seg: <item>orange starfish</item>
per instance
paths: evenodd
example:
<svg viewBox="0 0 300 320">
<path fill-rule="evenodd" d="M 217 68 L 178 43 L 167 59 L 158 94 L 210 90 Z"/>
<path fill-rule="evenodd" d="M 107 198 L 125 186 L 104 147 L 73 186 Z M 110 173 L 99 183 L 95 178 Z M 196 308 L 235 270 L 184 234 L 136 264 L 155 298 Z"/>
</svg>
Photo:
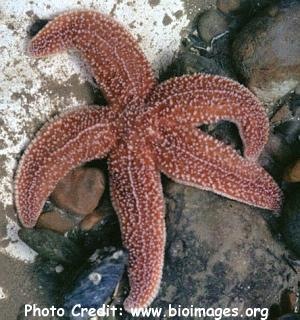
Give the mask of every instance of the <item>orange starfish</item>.
<svg viewBox="0 0 300 320">
<path fill-rule="evenodd" d="M 33 56 L 40 57 L 70 48 L 77 49 L 90 67 L 93 75 L 107 98 L 108 106 L 102 107 L 95 106 L 78 108 L 63 115 L 41 129 L 21 159 L 16 177 L 15 200 L 20 220 L 25 227 L 34 227 L 45 202 L 60 179 L 73 168 L 87 161 L 108 156 L 111 198 L 120 221 L 123 243 L 129 253 L 129 268 L 130 292 L 124 304 L 126 310 L 136 307 L 147 307 L 157 295 L 161 280 L 164 256 L 165 238 L 164 204 L 160 176 L 160 172 L 181 183 L 214 192 L 248 204 L 273 210 L 279 209 L 281 196 L 280 190 L 269 174 L 255 162 L 267 140 L 268 134 L 268 121 L 262 106 L 253 94 L 238 83 L 222 77 L 201 74 L 174 78 L 161 84 L 157 83 L 147 61 L 133 37 L 117 23 L 105 15 L 89 11 L 79 11 L 61 15 L 46 25 L 31 41 L 29 51 Z M 199 124 L 216 122 L 220 119 L 226 119 L 237 123 L 244 145 L 244 158 L 233 149 L 196 128 Z"/>
</svg>

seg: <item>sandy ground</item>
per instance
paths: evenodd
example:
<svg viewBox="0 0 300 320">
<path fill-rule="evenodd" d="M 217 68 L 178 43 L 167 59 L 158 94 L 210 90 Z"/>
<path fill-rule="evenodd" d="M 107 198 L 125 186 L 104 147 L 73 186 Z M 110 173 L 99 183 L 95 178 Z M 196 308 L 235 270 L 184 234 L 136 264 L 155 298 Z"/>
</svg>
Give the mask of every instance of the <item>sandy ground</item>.
<svg viewBox="0 0 300 320">
<path fill-rule="evenodd" d="M 71 106 L 89 103 L 92 101 L 90 79 L 82 64 L 76 57 L 65 54 L 41 60 L 36 61 L 25 55 L 27 39 L 26 31 L 36 18 L 48 18 L 60 12 L 76 8 L 90 8 L 110 14 L 123 23 L 136 37 L 157 73 L 171 61 L 178 48 L 180 41 L 180 36 L 187 30 L 189 22 L 200 11 L 214 4 L 215 0 L 138 0 L 134 1 L 120 0 L 81 0 L 77 1 L 37 0 L 2 0 L 0 4 L 0 52 L 1 56 L 0 89 L 0 205 L 1 212 L 0 217 L 0 320 L 15 320 L 19 311 L 25 303 L 35 303 L 40 305 L 47 300 L 46 291 L 33 277 L 32 263 L 36 254 L 20 241 L 17 235 L 18 225 L 15 211 L 13 205 L 13 176 L 19 154 L 33 136 L 36 129 L 54 114 Z"/>
</svg>

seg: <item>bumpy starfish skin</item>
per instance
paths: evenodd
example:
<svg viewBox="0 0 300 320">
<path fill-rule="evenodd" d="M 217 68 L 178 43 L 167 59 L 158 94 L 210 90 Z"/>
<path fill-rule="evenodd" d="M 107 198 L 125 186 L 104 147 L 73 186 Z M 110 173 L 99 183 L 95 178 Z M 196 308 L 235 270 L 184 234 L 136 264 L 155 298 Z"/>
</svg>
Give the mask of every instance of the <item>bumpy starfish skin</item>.
<svg viewBox="0 0 300 320">
<path fill-rule="evenodd" d="M 132 37 L 118 24 L 102 14 L 86 11 L 79 11 L 61 15 L 48 24 L 31 41 L 29 52 L 34 56 L 44 56 L 69 48 L 77 49 L 91 67 L 91 71 L 107 97 L 108 107 L 84 107 L 68 112 L 41 129 L 21 159 L 17 173 L 15 188 L 15 202 L 21 222 L 26 227 L 34 227 L 45 202 L 59 180 L 73 168 L 89 160 L 108 156 L 110 175 L 110 186 L 112 202 L 119 218 L 124 246 L 129 250 L 129 271 L 130 292 L 124 304 L 125 309 L 148 306 L 156 296 L 161 280 L 164 256 L 165 238 L 164 206 L 160 177 L 160 171 L 179 182 L 215 192 L 224 196 L 259 207 L 276 210 L 280 207 L 281 193 L 275 182 L 255 161 L 265 144 L 268 136 L 268 122 L 263 108 L 253 94 L 237 83 L 222 77 L 201 74 L 176 78 L 159 85 L 155 81 L 153 74 L 148 63 Z M 215 122 L 224 118 L 236 123 L 244 143 L 245 159 L 232 149 L 196 128 L 199 124 Z"/>
</svg>

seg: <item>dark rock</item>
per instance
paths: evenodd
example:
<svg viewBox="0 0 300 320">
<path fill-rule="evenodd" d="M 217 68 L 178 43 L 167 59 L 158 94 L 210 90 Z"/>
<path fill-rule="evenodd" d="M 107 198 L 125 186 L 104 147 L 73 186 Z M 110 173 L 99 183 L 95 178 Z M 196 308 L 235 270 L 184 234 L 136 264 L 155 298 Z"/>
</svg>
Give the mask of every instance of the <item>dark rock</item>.
<svg viewBox="0 0 300 320">
<path fill-rule="evenodd" d="M 269 216 L 270 221 L 275 219 L 270 212 L 252 207 L 233 201 L 224 198 L 209 192 L 199 190 L 170 182 L 166 191 L 167 213 L 166 221 L 167 227 L 167 234 L 166 257 L 161 290 L 153 305 L 167 308 L 170 302 L 175 307 L 179 305 L 183 306 L 198 305 L 205 308 L 224 306 L 231 308 L 238 307 L 241 313 L 247 306 L 266 307 L 279 300 L 282 289 L 292 286 L 296 286 L 297 280 L 295 272 L 282 257 L 285 251 L 281 245 L 272 235 L 264 216 Z"/>
<path fill-rule="evenodd" d="M 220 121 L 214 128 L 211 132 L 209 132 L 212 136 L 228 145 L 229 145 L 233 148 L 240 151 L 241 154 L 243 149 L 243 144 L 239 134 L 239 131 L 235 124 L 232 123 L 227 121 Z"/>
<path fill-rule="evenodd" d="M 226 17 L 223 13 L 219 11 L 214 9 L 211 9 L 206 11 L 200 15 L 198 20 L 197 27 L 198 33 L 201 38 L 208 43 L 210 43 L 213 39 L 214 38 L 220 35 L 226 31 L 228 31 L 228 24 L 226 18 Z"/>
<path fill-rule="evenodd" d="M 295 310 L 297 306 L 297 299 L 298 301 L 297 293 L 288 289 L 284 290 L 281 296 L 280 303 L 281 310 L 282 314 L 284 314 L 293 313 Z"/>
<path fill-rule="evenodd" d="M 86 215 L 93 212 L 95 210 L 104 191 L 105 185 L 105 179 L 102 171 L 97 168 L 89 167 L 80 167 L 73 170 L 59 182 L 51 195 L 51 200 L 59 207 L 70 211 L 80 215 Z"/>
<path fill-rule="evenodd" d="M 291 90 L 295 88 L 299 82 L 300 78 L 300 42 L 299 38 L 300 30 L 300 2 L 293 0 L 283 0 L 278 3 L 278 9 L 276 14 L 271 17 L 266 9 L 265 14 L 254 17 L 241 31 L 236 38 L 233 44 L 232 53 L 238 69 L 246 84 L 264 103 L 268 104 L 267 112 L 271 115 L 273 111 L 271 107 L 275 101 L 287 94 Z"/>
<path fill-rule="evenodd" d="M 269 138 L 269 140 L 264 149 L 259 159 L 260 164 L 278 181 L 280 181 L 287 167 L 296 161 L 300 156 L 300 143 L 299 139 L 300 131 L 300 121 L 296 120 L 289 120 L 275 127 Z"/>
<path fill-rule="evenodd" d="M 282 229 L 281 229 L 284 239 L 291 250 L 300 258 L 300 183 L 296 183 L 288 186 L 285 192 L 285 197 L 284 206 L 282 212 Z"/>
<path fill-rule="evenodd" d="M 293 116 L 298 117 L 300 116 L 300 86 L 298 86 L 295 91 L 290 97 L 289 104 L 289 108 L 293 115 Z"/>
<path fill-rule="evenodd" d="M 121 237 L 119 223 L 117 217 L 112 208 L 111 205 L 105 204 L 99 209 L 102 213 L 102 217 L 101 221 L 88 230 L 85 230 L 77 227 L 70 231 L 67 235 L 68 239 L 69 239 L 83 249 L 84 253 L 88 255 L 92 254 L 96 249 L 101 248 L 108 246 L 115 246 L 117 247 L 121 245 Z"/>
<path fill-rule="evenodd" d="M 250 17 L 254 15 L 259 11 L 260 11 L 264 8 L 277 2 L 277 0 L 217 0 L 216 5 L 219 10 L 226 14 L 232 14 L 241 15 L 246 17 Z"/>
<path fill-rule="evenodd" d="M 278 320 L 300 320 L 300 315 L 295 313 L 290 313 L 292 314 L 287 314 L 280 317 Z"/>
<path fill-rule="evenodd" d="M 84 259 L 84 254 L 79 247 L 73 242 L 67 238 L 57 233 L 50 230 L 45 230 L 25 229 L 21 229 L 18 234 L 22 241 L 23 241 L 43 258 L 56 261 L 60 263 L 67 264 L 76 264 Z"/>
<path fill-rule="evenodd" d="M 172 69 L 174 66 L 176 70 L 176 75 L 202 73 L 217 74 L 215 75 L 227 76 L 227 73 L 218 62 L 214 59 L 207 57 L 188 51 L 183 51 L 185 52 L 180 53 L 176 62 L 175 66 L 173 64 Z M 174 68 L 173 71 L 174 73 Z"/>
<path fill-rule="evenodd" d="M 38 20 L 34 22 L 31 26 L 28 31 L 28 35 L 31 37 L 33 37 L 50 21 L 47 19 L 38 19 Z"/>
<path fill-rule="evenodd" d="M 110 299 L 124 272 L 125 266 L 127 262 L 127 254 L 122 250 L 114 251 L 103 258 L 101 257 L 91 262 L 85 267 L 83 272 L 75 281 L 69 292 L 64 297 L 64 307 L 67 313 L 70 314 L 72 309 L 75 305 L 80 304 L 82 308 L 86 308 L 90 309 L 93 308 L 98 309 Z M 70 316 L 70 319 L 88 319 L 90 318 L 87 314 L 81 318 Z"/>
</svg>

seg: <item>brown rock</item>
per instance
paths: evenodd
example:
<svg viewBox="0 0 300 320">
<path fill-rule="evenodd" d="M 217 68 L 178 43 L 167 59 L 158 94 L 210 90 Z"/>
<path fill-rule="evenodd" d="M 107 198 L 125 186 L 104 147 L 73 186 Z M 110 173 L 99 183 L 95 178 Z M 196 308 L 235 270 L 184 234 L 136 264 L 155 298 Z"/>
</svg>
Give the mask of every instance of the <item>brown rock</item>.
<svg viewBox="0 0 300 320">
<path fill-rule="evenodd" d="M 300 160 L 299 160 L 291 166 L 287 168 L 284 174 L 284 180 L 288 182 L 300 182 Z"/>
<path fill-rule="evenodd" d="M 36 227 L 42 229 L 49 229 L 58 233 L 63 234 L 70 230 L 74 227 L 76 223 L 72 220 L 67 218 L 67 217 L 62 216 L 59 212 L 55 211 L 51 211 L 51 212 L 42 213 L 39 218 Z"/>
<path fill-rule="evenodd" d="M 103 173 L 97 168 L 80 167 L 73 170 L 59 182 L 51 196 L 51 200 L 59 207 L 80 215 L 86 215 L 94 211 L 97 206 L 105 188 L 105 179 Z"/>
<path fill-rule="evenodd" d="M 232 50 L 235 62 L 239 72 L 243 77 L 247 86 L 265 103 L 268 105 L 268 113 L 272 114 L 271 105 L 280 98 L 296 87 L 300 80 L 300 40 L 299 36 L 300 32 L 300 2 L 291 0 L 283 0 L 278 3 L 276 10 L 276 14 L 271 15 L 267 9 L 263 14 L 252 19 L 242 30 L 234 41 Z M 275 12 L 273 7 L 271 12 Z"/>
<path fill-rule="evenodd" d="M 95 211 L 90 214 L 89 214 L 80 222 L 80 226 L 81 230 L 85 231 L 89 231 L 90 230 L 103 219 L 104 215 L 104 214 L 100 213 L 102 212 Z"/>
</svg>

